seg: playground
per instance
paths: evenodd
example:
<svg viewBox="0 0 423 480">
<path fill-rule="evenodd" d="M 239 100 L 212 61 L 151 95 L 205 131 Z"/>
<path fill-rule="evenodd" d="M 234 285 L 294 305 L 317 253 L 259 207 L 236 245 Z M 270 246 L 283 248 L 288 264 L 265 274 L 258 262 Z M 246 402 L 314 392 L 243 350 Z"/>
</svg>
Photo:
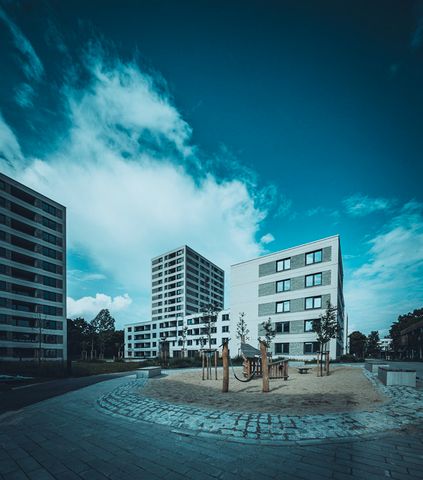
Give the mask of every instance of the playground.
<svg viewBox="0 0 423 480">
<path fill-rule="evenodd" d="M 196 406 L 225 411 L 287 414 L 287 415 L 349 412 L 365 410 L 372 411 L 385 403 L 386 399 L 374 387 L 364 375 L 361 368 L 340 366 L 333 367 L 329 376 L 317 377 L 316 366 L 306 374 L 300 374 L 296 368 L 289 368 L 289 377 L 286 382 L 282 378 L 270 379 L 270 391 L 262 394 L 262 378 L 254 378 L 248 382 L 240 382 L 234 377 L 242 378 L 242 367 L 236 367 L 234 372 L 230 370 L 229 381 L 229 392 L 222 394 L 222 368 L 217 369 L 217 379 L 216 381 L 214 368 L 210 379 L 202 380 L 201 370 L 178 372 L 150 380 L 142 389 L 142 396 L 175 404 Z"/>
</svg>

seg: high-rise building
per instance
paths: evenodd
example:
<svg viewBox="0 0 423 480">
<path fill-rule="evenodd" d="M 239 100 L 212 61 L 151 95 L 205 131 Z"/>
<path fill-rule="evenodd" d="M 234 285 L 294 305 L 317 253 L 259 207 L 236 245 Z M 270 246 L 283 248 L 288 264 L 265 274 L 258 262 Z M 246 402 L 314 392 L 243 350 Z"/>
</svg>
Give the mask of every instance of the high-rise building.
<svg viewBox="0 0 423 480">
<path fill-rule="evenodd" d="M 32 360 L 40 357 L 47 360 L 63 360 L 67 359 L 66 310 L 66 208 L 60 204 L 0 173 L 0 360 Z"/>
<path fill-rule="evenodd" d="M 195 314 L 201 312 L 205 305 L 212 304 L 219 309 L 223 309 L 224 303 L 224 271 L 186 245 L 153 258 L 151 263 L 152 275 L 152 321 L 165 321 L 169 319 L 181 319 L 187 315 Z"/>
<path fill-rule="evenodd" d="M 345 343 L 345 324 L 343 286 L 343 270 L 339 235 L 284 250 L 231 266 L 231 330 L 235 326 L 240 313 L 244 312 L 249 331 L 249 343 L 256 347 L 259 336 L 263 336 L 262 323 L 270 318 L 276 334 L 271 346 L 272 354 L 292 358 L 305 359 L 315 355 L 319 347 L 315 334 L 312 330 L 313 320 L 318 318 L 325 311 L 328 301 L 337 308 L 337 317 L 339 329 L 337 338 L 330 341 L 330 357 L 335 358 L 344 353 Z"/>
<path fill-rule="evenodd" d="M 182 355 L 180 340 L 182 330 L 188 321 L 193 322 L 194 317 L 199 318 L 208 305 L 213 305 L 218 312 L 224 309 L 224 271 L 204 257 L 186 245 L 155 257 L 151 260 L 152 288 L 151 321 L 134 324 L 125 326 L 125 357 L 156 357 L 162 347 L 161 340 L 166 339 L 166 347 L 169 351 L 170 357 Z M 200 340 L 198 336 L 193 334 L 195 338 L 190 339 L 190 347 L 198 347 Z"/>
</svg>

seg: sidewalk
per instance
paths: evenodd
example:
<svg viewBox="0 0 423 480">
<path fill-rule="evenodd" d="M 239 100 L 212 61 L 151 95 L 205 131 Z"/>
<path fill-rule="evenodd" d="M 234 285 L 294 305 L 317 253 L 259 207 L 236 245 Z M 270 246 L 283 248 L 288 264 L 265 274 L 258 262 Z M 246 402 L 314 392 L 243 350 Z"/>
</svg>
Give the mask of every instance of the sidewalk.
<svg viewBox="0 0 423 480">
<path fill-rule="evenodd" d="M 168 427 L 106 415 L 96 408 L 96 400 L 103 395 L 128 381 L 124 378 L 103 382 L 32 405 L 17 412 L 10 412 L 0 417 L 0 479 L 84 479 L 88 480 L 107 479 L 125 480 L 148 479 L 210 479 L 232 480 L 266 478 L 311 480 L 332 478 L 341 480 L 394 478 L 398 480 L 420 478 L 423 465 L 423 429 L 421 424 L 401 432 L 389 433 L 377 438 L 325 443 L 317 442 L 288 446 L 263 446 L 234 443 L 215 438 L 198 438 L 172 433 Z"/>
</svg>

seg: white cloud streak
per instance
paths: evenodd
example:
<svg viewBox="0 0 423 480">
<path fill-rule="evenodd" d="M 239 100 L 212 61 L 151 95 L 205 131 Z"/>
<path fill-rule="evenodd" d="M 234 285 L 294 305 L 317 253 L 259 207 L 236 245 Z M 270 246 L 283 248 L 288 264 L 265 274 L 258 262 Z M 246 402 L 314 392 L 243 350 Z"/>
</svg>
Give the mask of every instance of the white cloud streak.
<svg viewBox="0 0 423 480">
<path fill-rule="evenodd" d="M 6 13 L 3 9 L 0 8 L 0 18 L 8 28 L 12 36 L 13 42 L 22 57 L 22 61 L 21 68 L 28 79 L 39 81 L 44 73 L 44 68 L 42 63 L 31 44 L 24 34 Z"/>
<path fill-rule="evenodd" d="M 372 198 L 368 196 L 357 193 L 343 200 L 343 203 L 347 213 L 352 216 L 356 217 L 360 217 L 364 216 L 380 211 L 384 211 L 388 210 L 392 207 L 394 202 L 391 200 L 383 198 Z"/>
</svg>

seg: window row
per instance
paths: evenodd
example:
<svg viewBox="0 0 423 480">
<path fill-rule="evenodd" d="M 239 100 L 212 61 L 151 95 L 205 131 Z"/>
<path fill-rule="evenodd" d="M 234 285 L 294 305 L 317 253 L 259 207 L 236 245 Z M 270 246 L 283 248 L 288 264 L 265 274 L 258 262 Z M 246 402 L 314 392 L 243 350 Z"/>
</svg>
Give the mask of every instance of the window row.
<svg viewBox="0 0 423 480">
<path fill-rule="evenodd" d="M 309 265 L 322 262 L 322 249 L 311 252 L 305 254 L 305 265 Z M 285 258 L 277 261 L 276 264 L 276 271 L 278 272 L 287 270 L 291 269 L 291 258 L 289 257 L 290 258 Z"/>
<path fill-rule="evenodd" d="M 291 322 L 276 322 L 275 325 L 275 329 L 276 333 L 290 333 L 291 329 Z M 313 332 L 313 322 L 317 320 L 304 320 L 303 326 L 303 330 L 305 333 L 312 332 Z M 294 333 L 300 333 L 296 329 Z"/>
<path fill-rule="evenodd" d="M 308 297 L 304 299 L 304 309 L 307 310 L 318 309 L 322 308 L 322 296 L 315 296 L 313 297 Z M 284 301 L 276 302 L 275 313 L 287 313 L 291 311 L 291 300 L 286 300 Z"/>
<path fill-rule="evenodd" d="M 303 342 L 302 354 L 315 354 L 315 353 L 319 352 L 319 343 L 317 342 Z M 282 342 L 284 343 L 275 343 L 275 354 L 290 354 L 290 343 L 286 342 Z M 302 353 L 298 353 L 298 351 L 295 351 L 295 354 L 293 351 L 292 353 L 297 355 Z"/>
</svg>

